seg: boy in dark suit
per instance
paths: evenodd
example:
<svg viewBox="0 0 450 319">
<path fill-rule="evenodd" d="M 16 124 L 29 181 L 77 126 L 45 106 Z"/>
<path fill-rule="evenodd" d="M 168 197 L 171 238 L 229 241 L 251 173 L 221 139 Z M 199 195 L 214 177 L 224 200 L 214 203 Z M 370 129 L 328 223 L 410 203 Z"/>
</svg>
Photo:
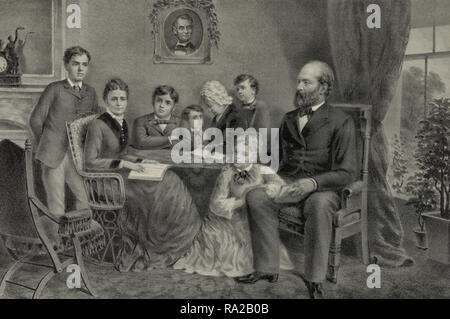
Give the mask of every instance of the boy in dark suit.
<svg viewBox="0 0 450 319">
<path fill-rule="evenodd" d="M 242 74 L 237 76 L 234 82 L 238 100 L 238 104 L 237 104 L 240 114 L 240 119 L 244 129 L 253 128 L 260 133 L 259 129 L 267 129 L 266 145 L 269 152 L 270 152 L 271 140 L 271 119 L 270 110 L 266 103 L 258 98 L 257 97 L 259 90 L 259 84 L 257 80 L 254 76 L 247 74 Z"/>
<path fill-rule="evenodd" d="M 267 128 L 269 131 L 271 127 L 270 111 L 265 102 L 257 98 L 257 95 L 259 91 L 259 83 L 254 76 L 246 74 L 241 74 L 234 81 L 236 91 L 239 102 L 238 106 L 240 110 L 242 118 L 241 120 L 244 124 L 244 128 L 254 128 L 257 130 L 261 128 Z"/>
<path fill-rule="evenodd" d="M 76 46 L 66 50 L 64 56 L 64 65 L 68 75 L 67 79 L 49 84 L 41 96 L 30 117 L 30 126 L 37 145 L 36 157 L 42 164 L 42 178 L 47 197 L 47 204 L 51 212 L 57 216 L 62 216 L 65 212 L 65 184 L 68 184 L 75 196 L 77 209 L 88 208 L 88 201 L 81 176 L 77 174 L 68 145 L 68 137 L 66 131 L 65 122 L 72 121 L 84 113 L 93 112 L 98 114 L 99 110 L 95 89 L 83 82 L 88 70 L 91 56 L 86 49 Z"/>
<path fill-rule="evenodd" d="M 177 140 L 171 138 L 172 131 L 179 126 L 179 118 L 173 114 L 175 107 L 179 100 L 179 96 L 176 90 L 172 87 L 164 85 L 156 88 L 153 94 L 152 103 L 153 101 L 154 112 L 140 117 L 134 121 L 133 130 L 133 147 L 140 149 L 171 149 L 173 145 Z"/>
<path fill-rule="evenodd" d="M 190 133 L 190 138 L 191 150 L 193 150 L 197 147 L 202 147 L 205 142 L 207 141 L 203 141 L 203 124 L 204 112 L 203 108 L 199 105 L 190 105 L 185 108 L 182 113 L 181 118 L 182 122 L 182 126 L 188 129 Z M 197 146 L 195 143 L 195 137 L 199 142 Z"/>
</svg>

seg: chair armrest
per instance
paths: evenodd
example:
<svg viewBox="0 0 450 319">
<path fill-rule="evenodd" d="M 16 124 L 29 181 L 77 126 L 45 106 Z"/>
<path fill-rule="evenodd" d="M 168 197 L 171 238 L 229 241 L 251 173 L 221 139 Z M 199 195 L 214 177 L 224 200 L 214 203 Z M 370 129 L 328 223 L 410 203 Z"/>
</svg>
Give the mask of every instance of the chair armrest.
<svg viewBox="0 0 450 319">
<path fill-rule="evenodd" d="M 362 192 L 364 188 L 364 184 L 362 180 L 354 182 L 348 185 L 342 190 L 341 195 L 341 207 L 342 209 L 346 209 L 351 212 L 357 210 L 361 208 Z"/>
<path fill-rule="evenodd" d="M 38 198 L 33 196 L 29 196 L 29 201 L 41 211 L 46 217 L 50 219 L 54 222 L 58 224 L 60 223 L 59 218 L 58 218 L 48 210 L 48 209 Z"/>
<path fill-rule="evenodd" d="M 123 179 L 121 175 L 117 173 L 107 172 L 83 172 L 82 175 L 89 202 L 92 209 L 122 209 L 125 202 L 125 188 Z"/>
<path fill-rule="evenodd" d="M 98 178 L 112 178 L 119 179 L 123 181 L 121 174 L 114 172 L 108 171 L 102 172 L 98 171 L 94 172 L 88 171 L 90 172 L 82 171 L 84 172 L 80 172 L 80 175 L 83 177 Z"/>
<path fill-rule="evenodd" d="M 91 224 L 92 214 L 91 209 L 83 209 L 69 212 L 64 214 L 60 219 L 60 224 L 59 233 L 65 235 L 70 235 L 76 233 L 85 231 L 89 229 Z"/>
<path fill-rule="evenodd" d="M 364 182 L 360 180 L 347 185 L 342 191 L 342 197 L 349 198 L 355 195 L 357 195 L 361 193 L 364 185 L 363 183 Z"/>
</svg>

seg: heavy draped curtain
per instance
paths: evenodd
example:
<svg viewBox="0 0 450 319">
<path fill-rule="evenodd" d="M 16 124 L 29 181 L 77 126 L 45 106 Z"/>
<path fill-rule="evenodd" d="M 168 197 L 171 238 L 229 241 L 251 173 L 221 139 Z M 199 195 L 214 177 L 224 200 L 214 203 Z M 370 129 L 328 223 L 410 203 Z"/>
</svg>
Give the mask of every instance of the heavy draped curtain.
<svg viewBox="0 0 450 319">
<path fill-rule="evenodd" d="M 377 258 L 379 264 L 393 266 L 411 265 L 412 261 L 407 255 L 403 247 L 403 231 L 399 217 L 386 176 L 388 165 L 388 147 L 382 123 L 385 117 L 393 97 L 400 74 L 405 51 L 409 36 L 410 24 L 410 0 L 330 0 L 328 4 L 328 24 L 331 47 L 340 92 L 344 102 L 369 104 L 373 106 L 373 117 L 369 167 L 368 217 L 369 223 L 369 239 L 370 255 Z M 367 20 L 370 15 L 366 10 L 370 4 L 379 4 L 381 11 L 381 28 L 368 29 Z"/>
</svg>

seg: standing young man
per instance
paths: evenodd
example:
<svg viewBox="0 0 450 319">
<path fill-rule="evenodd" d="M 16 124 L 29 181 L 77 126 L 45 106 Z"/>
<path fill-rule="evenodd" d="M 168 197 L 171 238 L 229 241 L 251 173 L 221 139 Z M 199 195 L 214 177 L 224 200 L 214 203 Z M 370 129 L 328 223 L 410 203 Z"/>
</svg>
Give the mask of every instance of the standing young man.
<svg viewBox="0 0 450 319">
<path fill-rule="evenodd" d="M 47 204 L 51 212 L 57 216 L 62 216 L 65 212 L 65 183 L 69 186 L 76 198 L 76 208 L 80 209 L 88 207 L 87 198 L 82 179 L 76 171 L 70 152 L 65 123 L 72 121 L 84 113 L 99 111 L 95 89 L 83 82 L 88 70 L 91 57 L 90 53 L 82 47 L 75 46 L 66 50 L 64 54 L 64 65 L 67 72 L 67 79 L 49 84 L 41 96 L 30 117 L 30 126 L 37 144 L 36 157 L 42 164 L 42 178 L 47 196 Z"/>
</svg>

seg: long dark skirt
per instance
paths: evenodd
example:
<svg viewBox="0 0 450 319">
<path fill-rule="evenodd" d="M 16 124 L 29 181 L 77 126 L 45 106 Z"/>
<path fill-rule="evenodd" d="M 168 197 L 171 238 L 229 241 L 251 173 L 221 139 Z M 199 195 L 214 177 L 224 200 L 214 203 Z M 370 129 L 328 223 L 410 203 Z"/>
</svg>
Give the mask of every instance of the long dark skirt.
<svg viewBox="0 0 450 319">
<path fill-rule="evenodd" d="M 194 202 L 187 188 L 180 178 L 173 172 L 168 169 L 162 182 L 156 182 L 125 179 L 126 197 L 125 211 L 118 222 L 122 232 L 123 246 L 120 251 L 116 265 L 117 269 L 124 272 L 131 271 L 140 271 L 152 268 L 165 268 L 173 264 L 187 252 L 199 230 L 201 225 L 201 219 Z"/>
</svg>

